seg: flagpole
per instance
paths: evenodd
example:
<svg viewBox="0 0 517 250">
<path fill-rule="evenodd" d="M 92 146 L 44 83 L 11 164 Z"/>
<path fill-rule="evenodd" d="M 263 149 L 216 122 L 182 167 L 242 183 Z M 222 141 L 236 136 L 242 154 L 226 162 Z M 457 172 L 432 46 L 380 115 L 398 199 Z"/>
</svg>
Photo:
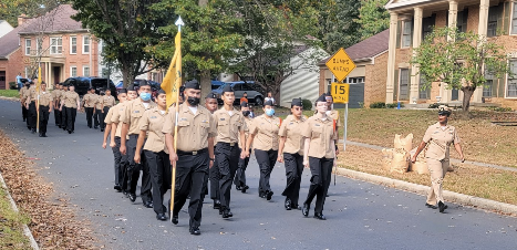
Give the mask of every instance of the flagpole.
<svg viewBox="0 0 517 250">
<path fill-rule="evenodd" d="M 169 210 L 170 215 L 169 217 L 172 222 L 174 207 L 175 192 L 176 178 L 176 169 L 177 161 L 174 161 L 172 166 L 171 187 L 170 212 Z M 177 147 L 178 129 L 177 122 L 178 124 L 179 104 L 179 87 L 176 91 L 175 119 L 174 136 L 174 143 L 173 141 L 174 149 L 174 153 L 177 154 Z M 178 28 L 178 32 L 181 38 L 181 28 L 184 24 L 183 20 L 179 17 L 175 24 Z M 181 46 L 179 51 L 178 48 L 178 44 L 176 44 L 176 50 L 177 56 L 181 62 L 182 59 L 181 54 Z M 182 75 L 181 63 L 179 68 L 177 68 L 179 74 L 176 75 L 176 77 L 181 79 Z M 172 90 L 177 87 L 176 83 L 178 79 L 176 79 L 172 87 Z M 175 67 L 178 67 L 177 63 Z M 181 44 L 181 39 L 180 41 Z"/>
<path fill-rule="evenodd" d="M 39 121 L 40 117 L 39 116 L 39 103 L 41 91 L 41 62 L 39 62 L 38 67 L 38 83 L 36 87 L 38 92 L 37 95 L 37 103 L 35 100 L 35 106 L 37 105 L 38 105 L 38 106 L 34 108 L 36 108 L 37 114 L 36 132 L 39 133 Z"/>
</svg>

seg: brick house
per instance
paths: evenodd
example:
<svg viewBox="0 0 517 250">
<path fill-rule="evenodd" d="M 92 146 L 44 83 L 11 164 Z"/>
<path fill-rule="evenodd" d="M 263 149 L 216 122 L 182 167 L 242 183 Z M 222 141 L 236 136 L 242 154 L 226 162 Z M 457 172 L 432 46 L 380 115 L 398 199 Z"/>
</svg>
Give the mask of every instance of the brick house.
<svg viewBox="0 0 517 250">
<path fill-rule="evenodd" d="M 385 103 L 401 102 L 408 103 L 433 103 L 439 101 L 443 103 L 461 103 L 463 99 L 461 90 L 450 90 L 446 88 L 446 84 L 433 83 L 432 88 L 425 91 L 421 89 L 422 84 L 416 67 L 409 64 L 413 48 L 417 48 L 426 34 L 432 32 L 433 27 L 456 27 L 461 31 L 472 31 L 489 39 L 497 37 L 497 42 L 503 45 L 510 56 L 509 65 L 512 72 L 517 73 L 517 2 L 510 0 L 392 0 L 385 7 L 390 13 L 389 49 L 387 67 L 386 94 Z M 471 100 L 473 104 L 487 102 L 497 103 L 517 109 L 517 79 L 507 75 L 499 79 L 490 79 L 485 87 L 479 87 L 475 92 Z"/>
<path fill-rule="evenodd" d="M 0 89 L 9 89 L 9 82 L 16 82 L 16 76 L 21 72 L 23 76 L 23 66 L 21 49 L 19 43 L 19 39 L 18 32 L 25 27 L 24 26 L 23 23 L 16 28 L 10 31 L 0 38 Z"/>
<path fill-rule="evenodd" d="M 366 107 L 375 102 L 384 102 L 386 94 L 386 81 L 388 53 L 388 41 L 390 30 L 385 30 L 363 41 L 344 49 L 356 65 L 356 68 L 349 74 L 344 82 L 350 84 L 349 107 L 360 107 L 361 102 Z M 320 94 L 329 92 L 330 85 L 333 80 L 332 74 L 325 64 L 330 57 L 319 62 L 318 65 L 320 70 L 319 89 Z"/>
</svg>

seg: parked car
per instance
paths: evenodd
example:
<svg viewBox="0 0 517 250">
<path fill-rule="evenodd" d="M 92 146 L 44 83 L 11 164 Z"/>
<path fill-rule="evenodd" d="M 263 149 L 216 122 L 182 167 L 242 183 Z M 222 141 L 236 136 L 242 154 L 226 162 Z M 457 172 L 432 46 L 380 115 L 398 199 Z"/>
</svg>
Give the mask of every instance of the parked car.
<svg viewBox="0 0 517 250">
<path fill-rule="evenodd" d="M 87 91 L 90 87 L 94 88 L 96 93 L 99 94 L 107 89 L 108 84 L 113 96 L 116 98 L 117 94 L 117 90 L 114 84 L 110 79 L 98 77 L 71 77 L 65 80 L 64 84 L 70 84 L 74 86 L 77 93 L 81 96 L 85 95 Z"/>
<path fill-rule="evenodd" d="M 246 82 L 242 81 L 237 81 L 235 82 L 229 82 L 221 86 L 217 89 L 213 90 L 213 92 L 217 93 L 219 103 L 222 103 L 221 95 L 224 88 L 228 84 L 232 86 L 235 92 L 235 104 L 239 104 L 240 99 L 243 95 L 244 92 L 246 92 L 249 103 L 253 103 L 259 106 L 263 104 L 264 96 L 264 92 L 265 92 L 261 86 L 251 81 Z"/>
<path fill-rule="evenodd" d="M 211 89 L 214 90 L 227 83 L 220 81 L 212 80 L 211 83 Z"/>
</svg>

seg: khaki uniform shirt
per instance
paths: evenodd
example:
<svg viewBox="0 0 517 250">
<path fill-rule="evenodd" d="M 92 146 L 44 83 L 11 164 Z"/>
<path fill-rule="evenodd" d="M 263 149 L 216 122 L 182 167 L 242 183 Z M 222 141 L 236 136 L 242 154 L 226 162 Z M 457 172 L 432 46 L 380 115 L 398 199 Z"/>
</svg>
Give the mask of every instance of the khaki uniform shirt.
<svg viewBox="0 0 517 250">
<path fill-rule="evenodd" d="M 29 100 L 29 102 L 33 102 L 34 101 L 35 103 L 37 96 L 36 87 L 37 86 L 33 85 L 29 88 L 28 92 L 29 92 L 28 96 Z"/>
<path fill-rule="evenodd" d="M 103 96 L 95 94 L 93 94 L 94 96 L 94 101 L 93 99 L 95 109 L 100 110 L 102 109 L 102 98 Z"/>
<path fill-rule="evenodd" d="M 143 148 L 145 150 L 151 151 L 157 153 L 163 151 L 168 154 L 165 142 L 165 135 L 162 131 L 163 129 L 166 116 L 165 112 L 163 113 L 155 107 L 149 110 L 145 111 L 143 116 L 140 120 L 139 125 L 140 129 L 147 132 L 147 139 Z"/>
<path fill-rule="evenodd" d="M 308 119 L 305 123 L 301 135 L 310 139 L 309 149 L 308 156 L 318 158 L 323 158 L 334 159 L 334 154 L 333 149 L 331 146 L 331 140 L 338 140 L 337 131 L 334 130 L 333 125 L 333 120 L 329 117 L 323 121 L 320 114 L 316 114 Z"/>
<path fill-rule="evenodd" d="M 147 108 L 144 105 L 140 97 L 136 99 L 127 103 L 124 112 L 121 117 L 121 122 L 125 124 L 129 124 L 129 127 L 127 135 L 131 135 L 134 134 L 138 135 L 140 132 L 139 121 L 143 116 L 145 111 L 155 107 L 156 105 L 153 101 L 150 102 Z"/>
<path fill-rule="evenodd" d="M 106 115 L 104 121 L 104 122 L 106 125 L 110 125 L 112 124 L 113 110 L 115 109 L 110 109 Z"/>
<path fill-rule="evenodd" d="M 254 148 L 260 150 L 266 151 L 273 150 L 278 150 L 279 147 L 278 134 L 281 123 L 281 119 L 275 116 L 269 118 L 264 114 L 253 119 L 252 125 L 248 133 L 255 135 L 254 142 Z"/>
<path fill-rule="evenodd" d="M 110 108 L 114 106 L 115 104 L 115 98 L 112 96 L 108 96 L 106 95 L 102 97 L 102 101 L 104 105 L 104 107 L 108 107 Z"/>
<path fill-rule="evenodd" d="M 79 95 L 74 91 L 69 91 L 67 92 L 66 92 L 62 98 L 62 99 L 64 102 L 64 106 L 70 108 L 77 108 L 77 103 L 79 103 L 80 99 Z"/>
<path fill-rule="evenodd" d="M 27 87 L 26 89 L 25 85 L 20 91 L 21 99 L 19 100 L 23 103 L 25 103 L 28 97 L 29 91 Z"/>
<path fill-rule="evenodd" d="M 175 129 L 176 112 L 169 112 L 165 119 L 165 123 L 162 132 L 165 134 L 170 134 L 177 137 L 177 150 L 188 152 L 197 151 L 208 147 L 208 138 L 215 137 L 217 136 L 217 131 L 214 119 L 210 112 L 205 107 L 198 105 L 196 114 L 193 114 L 186 102 L 179 106 L 178 119 L 178 134 L 175 135 L 174 127 Z"/>
<path fill-rule="evenodd" d="M 304 122 L 307 120 L 302 116 L 299 121 L 293 115 L 289 115 L 282 123 L 279 130 L 279 136 L 286 137 L 286 141 L 284 146 L 283 153 L 287 153 L 292 154 L 298 153 L 299 155 L 303 155 L 304 147 L 304 138 L 301 134 L 303 128 Z"/>
<path fill-rule="evenodd" d="M 116 123 L 117 125 L 117 127 L 115 132 L 115 136 L 117 137 L 121 137 L 122 123 L 121 125 L 120 119 L 121 121 L 121 116 L 124 114 L 126 106 L 127 103 L 130 103 L 128 102 L 123 102 L 125 103 L 120 103 L 115 106 L 114 108 L 110 109 L 110 112 L 113 111 L 110 124 L 111 123 Z"/>
<path fill-rule="evenodd" d="M 229 113 L 224 107 L 215 112 L 213 116 L 215 120 L 216 125 L 218 134 L 217 137 L 217 142 L 232 143 L 238 143 L 240 134 L 239 132 L 241 131 L 245 132 L 247 130 L 247 126 L 243 116 L 241 112 L 240 112 L 235 109 L 231 110 L 232 114 L 231 117 Z"/>
<path fill-rule="evenodd" d="M 251 127 L 253 119 L 252 121 L 252 119 L 248 117 L 244 117 L 244 120 L 246 124 L 245 137 L 245 139 L 246 141 L 242 142 L 239 136 L 239 146 L 241 149 L 245 149 L 246 145 L 246 142 L 248 140 L 249 134 L 249 130 Z M 251 144 L 250 147 L 251 149 Z"/>
<path fill-rule="evenodd" d="M 454 126 L 447 125 L 444 130 L 441 126 L 439 122 L 428 127 L 422 140 L 426 143 L 430 143 L 426 151 L 425 157 L 440 160 L 442 160 L 449 157 L 449 147 L 451 144 L 460 143 L 460 139 Z"/>
<path fill-rule="evenodd" d="M 86 108 L 93 108 L 96 100 L 96 96 L 95 98 L 94 94 L 88 93 L 83 96 L 83 101 L 85 109 Z"/>
<path fill-rule="evenodd" d="M 53 102 L 58 102 L 60 101 L 61 91 L 61 90 L 56 89 L 51 92 L 53 100 Z"/>
<path fill-rule="evenodd" d="M 53 98 L 51 93 L 47 92 L 41 92 L 40 96 L 39 97 L 39 105 L 42 106 L 50 106 L 48 105 L 53 104 Z"/>
</svg>

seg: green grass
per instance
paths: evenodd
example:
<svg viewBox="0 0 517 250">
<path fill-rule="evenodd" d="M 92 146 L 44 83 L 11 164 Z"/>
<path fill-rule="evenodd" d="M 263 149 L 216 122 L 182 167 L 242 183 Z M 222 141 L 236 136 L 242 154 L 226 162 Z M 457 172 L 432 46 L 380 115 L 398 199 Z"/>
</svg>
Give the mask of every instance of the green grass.
<svg viewBox="0 0 517 250">
<path fill-rule="evenodd" d="M 0 187 L 0 249 L 11 250 L 31 249 L 31 247 L 28 239 L 23 233 L 23 224 L 26 224 L 30 222 L 29 218 L 20 214 L 12 209 L 11 204 L 4 189 Z"/>
<path fill-rule="evenodd" d="M 19 93 L 18 90 L 0 90 L 0 96 L 9 97 L 19 97 Z"/>
</svg>

